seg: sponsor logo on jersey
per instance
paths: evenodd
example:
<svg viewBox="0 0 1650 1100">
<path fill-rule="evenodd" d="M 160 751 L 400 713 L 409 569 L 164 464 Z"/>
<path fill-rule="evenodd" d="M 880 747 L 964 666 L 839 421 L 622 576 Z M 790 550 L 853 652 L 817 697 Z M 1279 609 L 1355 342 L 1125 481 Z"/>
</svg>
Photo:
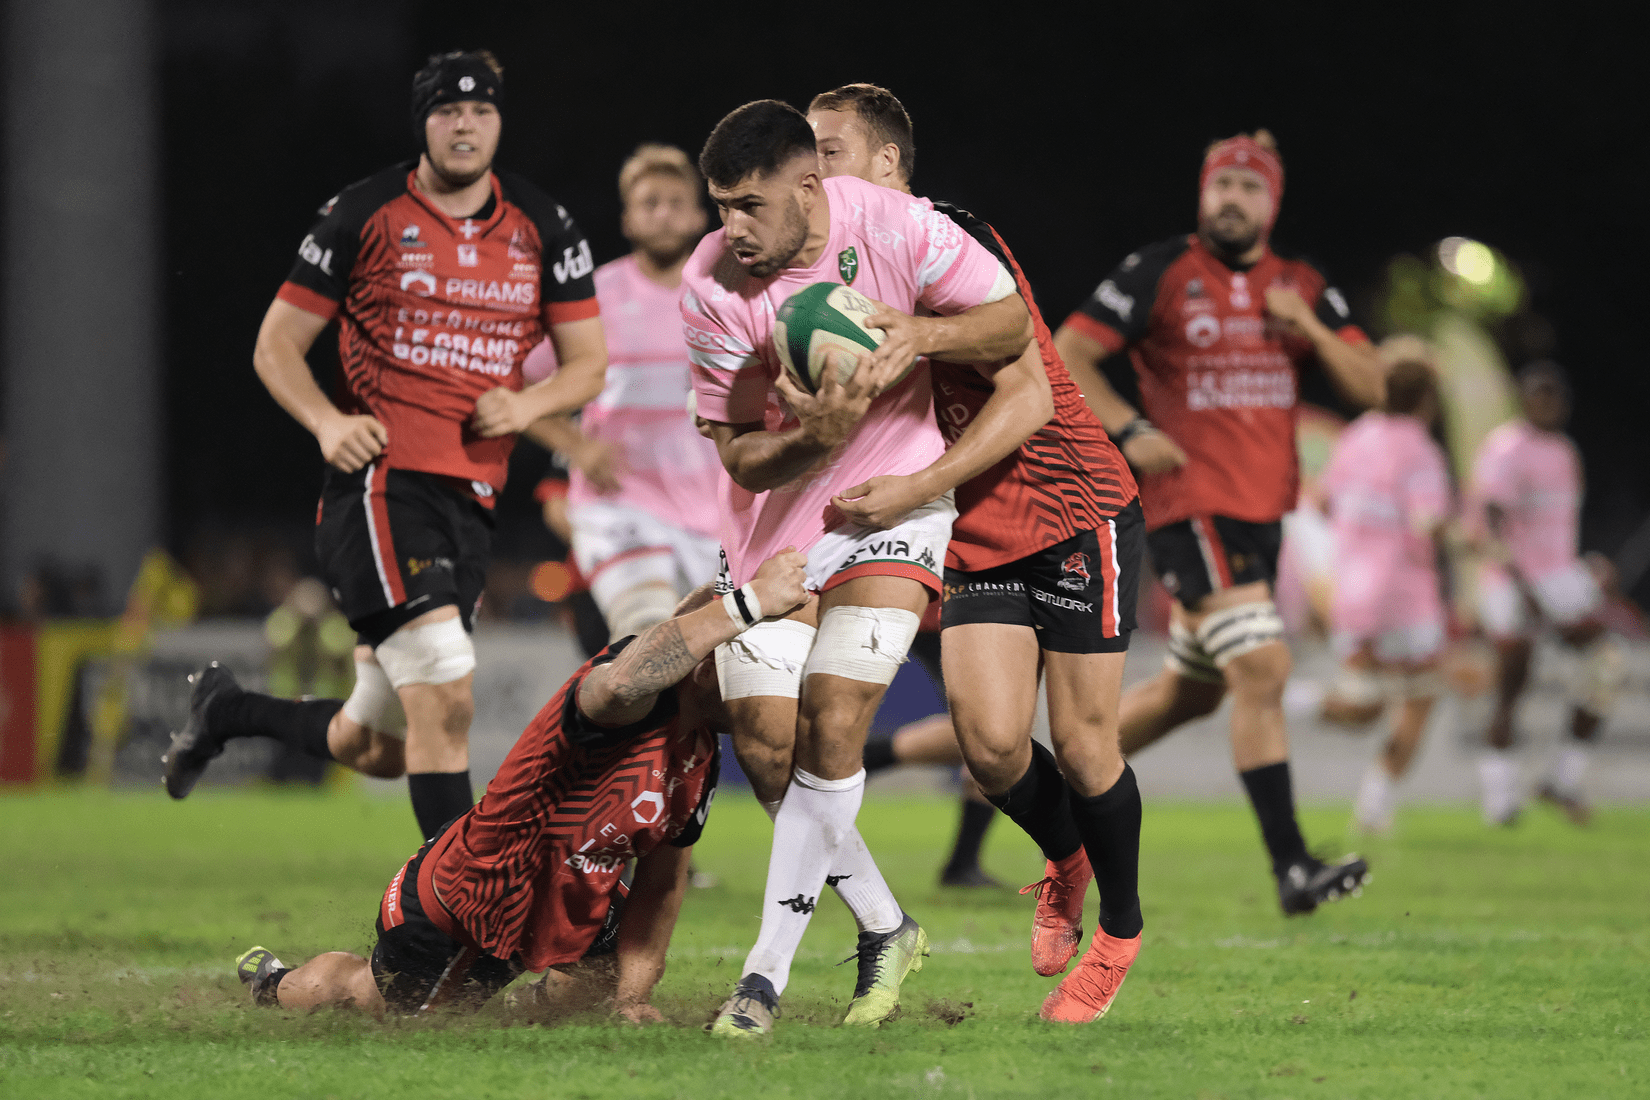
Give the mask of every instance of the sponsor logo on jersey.
<svg viewBox="0 0 1650 1100">
<path fill-rule="evenodd" d="M 400 280 L 400 288 L 404 291 L 411 289 L 416 293 L 425 296 L 433 295 L 437 290 L 436 278 L 428 272 L 415 270 L 403 273 Z"/>
<path fill-rule="evenodd" d="M 464 223 L 460 230 L 467 241 L 471 239 L 476 233 L 482 232 L 481 228 L 475 224 L 472 218 L 466 218 Z"/>
<path fill-rule="evenodd" d="M 300 244 L 299 255 L 303 260 L 318 268 L 330 276 L 334 274 L 330 268 L 333 252 L 332 248 L 323 250 L 315 240 L 313 234 L 307 235 Z"/>
<path fill-rule="evenodd" d="M 457 264 L 462 267 L 475 267 L 479 265 L 479 259 L 478 246 L 471 244 L 457 244 Z"/>
<path fill-rule="evenodd" d="M 1121 270 L 1126 271 L 1131 270 L 1138 265 L 1141 259 L 1139 253 L 1132 253 L 1125 258 L 1120 266 Z"/>
<path fill-rule="evenodd" d="M 924 546 L 916 560 L 919 565 L 930 571 L 935 571 L 937 567 L 937 563 L 930 547 Z"/>
<path fill-rule="evenodd" d="M 420 248 L 427 247 L 421 238 L 421 228 L 416 224 L 409 224 L 403 229 L 400 239 L 401 247 L 415 247 Z"/>
<path fill-rule="evenodd" d="M 531 306 L 537 298 L 536 285 L 530 281 L 505 281 L 451 278 L 446 279 L 444 293 L 447 298 L 459 298 L 479 302 L 497 302 L 508 305 Z"/>
<path fill-rule="evenodd" d="M 518 228 L 513 231 L 507 246 L 507 254 L 512 260 L 529 261 L 536 259 L 535 255 L 529 250 L 525 230 Z"/>
<path fill-rule="evenodd" d="M 1187 341 L 1196 347 L 1203 348 L 1210 347 L 1219 340 L 1221 333 L 1221 324 L 1219 319 L 1212 314 L 1202 313 L 1193 317 L 1187 322 L 1185 332 Z"/>
<path fill-rule="evenodd" d="M 838 259 L 839 271 L 845 284 L 851 285 L 857 276 L 859 268 L 859 261 L 856 248 L 851 246 L 839 252 Z"/>
<path fill-rule="evenodd" d="M 1323 297 L 1341 319 L 1346 320 L 1350 317 L 1349 307 L 1344 297 L 1336 287 L 1327 287 L 1323 292 Z"/>
<path fill-rule="evenodd" d="M 1072 591 L 1082 591 L 1088 587 L 1092 579 L 1088 567 L 1088 556 L 1082 552 L 1073 552 L 1061 564 L 1062 577 L 1057 583 L 1059 587 Z"/>
<path fill-rule="evenodd" d="M 658 821 L 664 812 L 664 795 L 656 791 L 647 791 L 637 796 L 630 804 L 635 821 L 641 824 L 652 824 Z"/>
<path fill-rule="evenodd" d="M 339 200 L 339 196 L 335 195 L 328 200 L 319 208 L 318 212 L 319 216 L 324 217 L 330 215 Z"/>
<path fill-rule="evenodd" d="M 1122 292 L 1113 281 L 1108 279 L 1102 282 L 1095 292 L 1095 298 L 1102 305 L 1111 310 L 1126 323 L 1130 321 L 1135 298 Z"/>
<path fill-rule="evenodd" d="M 477 497 L 484 499 L 489 498 L 493 495 L 493 487 L 486 482 L 472 479 L 471 488 Z"/>
<path fill-rule="evenodd" d="M 1241 310 L 1251 308 L 1252 302 L 1246 276 L 1242 273 L 1234 273 L 1231 280 L 1229 295 L 1229 301 L 1232 308 Z"/>
<path fill-rule="evenodd" d="M 433 252 L 405 252 L 400 255 L 398 265 L 404 267 L 427 267 L 434 265 L 435 257 Z"/>
<path fill-rule="evenodd" d="M 593 270 L 593 260 L 588 242 L 581 240 L 577 248 L 569 247 L 563 249 L 563 259 L 555 263 L 551 269 L 558 283 L 565 284 L 570 280 L 580 278 L 590 274 Z"/>
</svg>

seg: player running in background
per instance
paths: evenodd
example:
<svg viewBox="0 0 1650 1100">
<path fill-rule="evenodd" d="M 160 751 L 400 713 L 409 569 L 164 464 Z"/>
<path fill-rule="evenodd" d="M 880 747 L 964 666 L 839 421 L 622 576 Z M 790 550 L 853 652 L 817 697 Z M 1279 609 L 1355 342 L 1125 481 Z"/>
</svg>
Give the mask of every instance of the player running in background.
<svg viewBox="0 0 1650 1100">
<path fill-rule="evenodd" d="M 714 601 L 707 584 L 667 621 L 610 646 L 574 673 L 517 740 L 478 804 L 430 839 L 392 879 L 379 908 L 377 943 L 370 960 L 345 952 L 328 952 L 290 971 L 266 948 L 252 948 L 236 964 L 257 1003 L 304 1009 L 351 1002 L 376 1014 L 409 1014 L 448 1004 L 474 1009 L 522 973 L 572 965 L 591 954 L 605 928 L 616 926 L 615 1010 L 636 1023 L 661 1020 L 649 997 L 665 968 L 666 952 L 686 888 L 689 851 L 703 830 L 717 779 L 719 730 L 725 723 L 710 655 L 715 647 L 750 628 L 732 600 Z M 778 616 L 804 602 L 805 556 L 784 550 L 759 567 L 749 585 L 759 601 Z M 627 900 L 620 875 L 631 858 L 638 862 Z"/>
<path fill-rule="evenodd" d="M 1352 857 L 1327 865 L 1310 854 L 1296 821 L 1282 696 L 1292 663 L 1272 594 L 1283 514 L 1295 506 L 1299 484 L 1294 426 L 1298 370 L 1318 360 L 1344 395 L 1364 406 L 1380 403 L 1382 369 L 1373 347 L 1350 321 L 1343 296 L 1310 264 L 1278 257 L 1267 244 L 1283 192 L 1284 168 L 1270 134 L 1262 131 L 1211 145 L 1201 169 L 1197 232 L 1150 245 L 1127 257 L 1055 334 L 1055 345 L 1102 422 L 1139 472 L 1152 564 L 1174 599 L 1167 668 L 1122 697 L 1122 750 L 1130 756 L 1181 725 L 1213 712 L 1229 692 L 1233 698 L 1231 737 L 1234 761 L 1259 820 L 1285 914 L 1303 913 L 1357 886 L 1368 875 L 1366 862 Z M 1142 409 L 1138 414 L 1109 387 L 1098 370 L 1100 360 L 1127 347 L 1139 381 Z"/>
<path fill-rule="evenodd" d="M 934 357 L 931 367 L 939 420 L 949 445 L 944 456 L 912 474 L 878 476 L 844 490 L 834 502 L 851 519 L 870 527 L 889 527 L 934 493 L 955 491 L 959 510 L 947 552 L 941 639 L 948 699 L 962 754 L 987 797 L 1036 840 L 1048 860 L 1034 923 L 1033 965 L 1042 976 L 1063 972 L 1081 945 L 1081 911 L 1089 881 L 1097 879 L 1101 900 L 1097 932 L 1080 964 L 1043 1002 L 1043 1019 L 1087 1023 L 1106 1013 L 1140 947 L 1142 923 L 1137 887 L 1141 804 L 1136 778 L 1118 749 L 1118 705 L 1143 551 L 1143 525 L 1134 478 L 1062 365 L 1022 272 L 993 228 L 964 210 L 935 204 L 1015 274 L 1017 288 L 1032 318 L 1036 339 L 1014 362 L 966 365 Z M 809 111 L 826 177 L 845 172 L 908 193 L 914 158 L 911 120 L 900 102 L 884 88 L 857 83 L 816 96 Z M 1040 673 L 1046 673 L 1052 754 L 1031 739 Z"/>
<path fill-rule="evenodd" d="M 183 798 L 230 737 L 266 735 L 373 776 L 405 774 L 422 837 L 471 806 L 467 735 L 473 708 L 471 618 L 483 590 L 496 495 L 502 489 L 515 436 L 545 415 L 574 410 L 601 392 L 606 356 L 588 245 L 566 211 L 525 179 L 490 170 L 501 131 L 502 70 L 489 52 L 439 54 L 413 78 L 412 120 L 422 154 L 345 189 L 326 204 L 263 321 L 253 358 L 258 375 L 281 406 L 315 435 L 327 464 L 317 516 L 316 549 L 324 578 L 360 638 L 350 699 L 290 701 L 240 691 L 229 672 L 216 664 L 194 678 L 190 720 L 167 754 L 165 783 L 173 798 Z M 337 405 L 316 384 L 304 356 L 334 317 L 340 322 L 341 392 Z M 523 390 L 522 361 L 547 336 L 564 366 L 556 377 Z"/>
<path fill-rule="evenodd" d="M 702 241 L 684 272 L 682 310 L 703 429 L 715 440 L 727 473 L 721 500 L 725 588 L 738 597 L 753 568 L 776 546 L 794 545 L 809 555 L 808 584 L 820 597 L 783 622 L 763 625 L 718 651 L 718 671 L 741 764 L 776 823 L 757 940 L 713 1029 L 723 1035 L 767 1033 L 798 945 L 828 874 L 860 925 L 859 978 L 846 1023 L 876 1025 L 896 1010 L 900 983 L 926 952 L 926 934 L 901 910 L 854 827 L 865 784 L 861 755 L 870 722 L 941 582 L 938 574 L 956 511 L 949 493 L 935 495 L 888 532 L 847 523 L 832 498 L 874 475 L 916 473 L 945 453 L 932 402 L 925 354 L 990 361 L 1020 355 L 1028 341 L 1028 314 L 1010 275 L 994 257 L 925 201 L 850 178 L 821 180 L 813 133 L 801 113 L 779 101 L 748 103 L 723 118 L 707 140 L 699 162 L 725 226 Z M 785 377 L 773 344 L 774 313 L 792 293 L 820 281 L 841 281 L 898 314 L 886 323 L 887 339 L 844 383 L 829 368 L 818 395 L 805 392 Z M 920 305 L 940 317 L 910 317 Z"/>
<path fill-rule="evenodd" d="M 1474 534 L 1492 555 L 1480 575 L 1479 621 L 1496 646 L 1498 663 L 1496 707 L 1487 732 L 1487 750 L 1480 764 L 1484 818 L 1491 824 L 1510 824 L 1518 815 L 1522 800 L 1517 762 L 1512 753 L 1514 711 L 1528 681 L 1534 638 L 1541 625 L 1550 628 L 1577 657 L 1569 689 L 1570 731 L 1550 776 L 1536 787 L 1538 796 L 1560 807 L 1579 825 L 1591 817 L 1582 786 L 1592 742 L 1612 708 L 1625 670 L 1600 618 L 1604 602 L 1598 583 L 1578 553 L 1583 477 L 1579 453 L 1563 431 L 1571 410 L 1568 382 L 1560 366 L 1544 360 L 1522 368 L 1517 379 L 1522 418 L 1504 424 L 1486 437 L 1475 458 L 1469 496 L 1469 518 Z"/>
<path fill-rule="evenodd" d="M 683 594 L 716 576 L 719 564 L 718 524 L 714 505 L 721 466 L 714 445 L 699 434 L 687 406 L 692 387 L 678 302 L 683 266 L 707 227 L 698 174 L 681 149 L 649 143 L 638 148 L 619 171 L 623 232 L 634 251 L 596 269 L 594 277 L 609 357 L 605 388 L 575 422 L 563 416 L 545 422 L 540 433 L 569 461 L 568 515 L 574 559 L 615 639 L 632 634 L 666 618 Z M 542 344 L 528 356 L 527 378 L 546 377 L 553 368 L 552 348 Z"/>
<path fill-rule="evenodd" d="M 1330 612 L 1333 644 L 1349 675 L 1369 688 L 1357 694 L 1396 704 L 1392 731 L 1378 758 L 1368 766 L 1355 800 L 1354 823 L 1365 832 L 1389 831 L 1395 811 L 1395 786 L 1409 768 L 1442 685 L 1438 667 L 1445 640 L 1444 609 L 1437 567 L 1438 541 L 1453 509 L 1445 454 L 1429 433 L 1440 409 L 1433 370 L 1424 362 L 1408 359 L 1395 362 L 1386 374 L 1383 407 L 1360 415 L 1342 434 L 1319 483 L 1333 523 L 1335 579 Z"/>
</svg>

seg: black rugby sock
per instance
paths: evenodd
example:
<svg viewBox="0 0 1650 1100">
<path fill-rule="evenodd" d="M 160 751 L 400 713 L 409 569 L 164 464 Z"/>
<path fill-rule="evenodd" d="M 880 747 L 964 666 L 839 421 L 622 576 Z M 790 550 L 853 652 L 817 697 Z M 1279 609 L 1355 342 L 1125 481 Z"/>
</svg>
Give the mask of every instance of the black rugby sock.
<svg viewBox="0 0 1650 1100">
<path fill-rule="evenodd" d="M 1285 761 L 1239 773 L 1251 801 L 1261 828 L 1263 839 L 1270 855 L 1274 874 L 1279 875 L 1290 866 L 1308 858 L 1307 847 L 1296 820 L 1289 763 Z"/>
<path fill-rule="evenodd" d="M 961 806 L 961 813 L 958 831 L 952 853 L 946 867 L 946 872 L 961 872 L 979 867 L 981 850 L 986 833 L 997 812 L 989 803 L 983 803 L 970 798 L 963 798 Z"/>
<path fill-rule="evenodd" d="M 863 766 L 869 776 L 899 763 L 895 756 L 892 738 L 876 738 L 867 741 L 863 753 Z"/>
<path fill-rule="evenodd" d="M 411 803 L 423 838 L 427 840 L 435 836 L 442 826 L 470 809 L 473 803 L 469 771 L 465 770 L 460 772 L 409 773 L 407 777 Z"/>
<path fill-rule="evenodd" d="M 1100 795 L 1087 797 L 1072 792 L 1070 799 L 1072 816 L 1093 869 L 1100 896 L 1099 926 L 1110 936 L 1127 939 L 1140 935 L 1143 925 L 1138 893 L 1139 846 L 1142 816 L 1142 802 L 1133 769 L 1126 765 L 1117 783 Z"/>
<path fill-rule="evenodd" d="M 214 699 L 208 714 L 208 729 L 221 740 L 260 735 L 280 741 L 301 753 L 326 760 L 333 760 L 327 741 L 327 732 L 333 717 L 343 706 L 342 701 L 333 699 L 288 700 L 253 692 L 245 692 Z"/>
<path fill-rule="evenodd" d="M 1025 774 L 1003 795 L 986 795 L 989 801 L 1013 820 L 1038 844 L 1046 859 L 1057 862 L 1068 857 L 1083 844 L 1070 812 L 1070 792 L 1051 752 L 1039 743 L 1032 741 L 1032 761 Z"/>
</svg>

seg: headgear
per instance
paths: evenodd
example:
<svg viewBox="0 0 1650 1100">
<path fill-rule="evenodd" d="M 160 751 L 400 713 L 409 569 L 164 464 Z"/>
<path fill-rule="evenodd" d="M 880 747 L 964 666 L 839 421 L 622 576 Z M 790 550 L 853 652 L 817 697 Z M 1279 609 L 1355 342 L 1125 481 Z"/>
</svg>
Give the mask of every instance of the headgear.
<svg viewBox="0 0 1650 1100">
<path fill-rule="evenodd" d="M 1242 134 L 1219 142 L 1210 148 L 1204 159 L 1199 182 L 1200 194 L 1216 173 L 1225 168 L 1241 168 L 1251 170 L 1263 178 L 1270 192 L 1273 203 L 1273 211 L 1265 229 L 1269 230 L 1276 219 L 1284 187 L 1284 170 L 1277 152 L 1248 135 Z"/>
<path fill-rule="evenodd" d="M 435 108 L 444 104 L 468 100 L 490 103 L 502 111 L 504 89 L 502 77 L 495 69 L 496 62 L 488 51 L 456 51 L 431 57 L 428 64 L 414 76 L 412 91 L 412 121 L 416 140 L 421 150 L 425 150 L 425 122 Z"/>
</svg>

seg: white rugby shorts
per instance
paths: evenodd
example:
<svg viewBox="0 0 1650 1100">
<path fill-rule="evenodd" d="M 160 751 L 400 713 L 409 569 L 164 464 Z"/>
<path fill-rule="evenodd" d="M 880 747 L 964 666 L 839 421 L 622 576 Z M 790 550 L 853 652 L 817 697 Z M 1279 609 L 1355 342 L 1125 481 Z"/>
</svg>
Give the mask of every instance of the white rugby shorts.
<svg viewBox="0 0 1650 1100">
<path fill-rule="evenodd" d="M 720 553 L 719 541 L 665 522 L 647 511 L 622 503 L 600 501 L 578 504 L 569 509 L 575 563 L 590 585 L 593 598 L 605 615 L 622 593 L 643 583 L 664 583 L 681 595 L 718 576 Z"/>
<path fill-rule="evenodd" d="M 1603 607 L 1603 595 L 1591 572 L 1581 560 L 1577 559 L 1564 566 L 1529 579 L 1529 584 L 1542 619 L 1549 625 L 1562 628 L 1575 625 L 1595 615 Z M 1532 635 L 1540 624 L 1531 615 L 1522 592 L 1505 572 L 1485 569 L 1479 577 L 1479 620 L 1485 631 L 1495 638 L 1514 638 Z"/>
<path fill-rule="evenodd" d="M 1445 628 L 1441 618 L 1429 621 L 1383 631 L 1371 638 L 1358 636 L 1347 632 L 1336 632 L 1332 641 L 1334 652 L 1342 661 L 1357 652 L 1366 643 L 1371 643 L 1372 656 L 1383 665 L 1411 665 L 1433 660 L 1441 654 L 1445 640 Z"/>
</svg>

